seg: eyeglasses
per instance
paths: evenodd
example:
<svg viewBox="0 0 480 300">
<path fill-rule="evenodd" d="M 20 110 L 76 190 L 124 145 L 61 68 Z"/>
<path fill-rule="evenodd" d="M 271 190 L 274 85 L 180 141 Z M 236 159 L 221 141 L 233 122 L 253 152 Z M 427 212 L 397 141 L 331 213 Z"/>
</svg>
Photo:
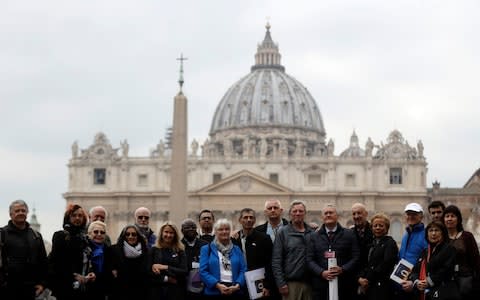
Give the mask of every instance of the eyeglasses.
<svg viewBox="0 0 480 300">
<path fill-rule="evenodd" d="M 93 233 L 98 235 L 99 234 L 103 235 L 107 232 L 100 230 L 93 230 Z"/>
<path fill-rule="evenodd" d="M 141 219 L 147 220 L 151 217 L 148 216 L 139 216 L 136 218 L 143 220 Z"/>
<path fill-rule="evenodd" d="M 213 217 L 206 216 L 201 218 L 203 220 L 211 220 L 212 218 Z"/>
<path fill-rule="evenodd" d="M 125 235 L 126 237 L 133 236 L 131 237 L 136 237 L 137 235 L 137 233 L 135 232 L 126 232 Z"/>
</svg>

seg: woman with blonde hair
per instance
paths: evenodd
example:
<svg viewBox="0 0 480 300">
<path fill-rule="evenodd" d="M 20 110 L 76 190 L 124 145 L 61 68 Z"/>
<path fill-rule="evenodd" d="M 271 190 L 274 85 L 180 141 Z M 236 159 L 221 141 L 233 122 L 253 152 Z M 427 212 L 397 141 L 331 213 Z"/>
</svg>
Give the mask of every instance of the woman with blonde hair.
<svg viewBox="0 0 480 300">
<path fill-rule="evenodd" d="M 155 246 L 150 249 L 147 266 L 148 266 L 151 280 L 149 299 L 166 299 L 170 300 L 185 299 L 186 287 L 186 276 L 188 272 L 184 247 L 180 240 L 178 228 L 173 223 L 168 221 L 161 226 L 159 232 L 157 241 Z"/>
<path fill-rule="evenodd" d="M 366 294 L 366 299 L 372 300 L 377 299 L 388 299 L 393 297 L 393 292 L 390 286 L 390 281 L 389 277 L 397 260 L 398 254 L 398 248 L 393 238 L 387 234 L 390 226 L 390 221 L 387 215 L 381 213 L 377 213 L 372 217 L 371 222 L 372 231 L 374 235 L 374 239 L 371 247 L 368 253 L 368 262 L 364 269 L 361 270 L 358 275 L 359 292 Z"/>
</svg>

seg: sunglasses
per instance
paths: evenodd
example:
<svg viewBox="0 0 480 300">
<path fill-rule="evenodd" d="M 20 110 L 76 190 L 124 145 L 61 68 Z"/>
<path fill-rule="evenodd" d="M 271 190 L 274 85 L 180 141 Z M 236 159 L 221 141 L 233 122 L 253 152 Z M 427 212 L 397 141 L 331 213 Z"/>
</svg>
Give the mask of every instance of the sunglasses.
<svg viewBox="0 0 480 300">
<path fill-rule="evenodd" d="M 93 230 L 93 233 L 98 235 L 99 234 L 103 235 L 107 232 L 104 231 L 98 230 Z"/>
<path fill-rule="evenodd" d="M 137 235 L 137 233 L 133 232 L 126 232 L 125 235 L 127 237 L 131 237 L 129 236 L 136 237 Z"/>
<path fill-rule="evenodd" d="M 147 220 L 151 217 L 147 216 L 139 216 L 136 218 L 141 219 Z"/>
</svg>

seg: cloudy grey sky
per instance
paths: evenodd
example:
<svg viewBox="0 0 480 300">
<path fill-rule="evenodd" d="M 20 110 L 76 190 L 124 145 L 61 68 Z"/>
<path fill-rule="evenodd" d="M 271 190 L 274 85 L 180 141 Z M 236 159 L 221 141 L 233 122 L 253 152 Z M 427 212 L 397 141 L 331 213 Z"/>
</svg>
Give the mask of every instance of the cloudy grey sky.
<svg viewBox="0 0 480 300">
<path fill-rule="evenodd" d="M 88 148 L 97 132 L 103 131 L 116 148 L 124 138 L 130 143 L 131 155 L 145 157 L 165 134 L 165 128 L 171 124 L 172 100 L 178 89 L 178 56 L 182 51 L 186 57 L 184 90 L 189 100 L 189 138 L 206 139 L 216 105 L 230 86 L 249 71 L 257 45 L 264 37 L 266 18 L 270 18 L 272 37 L 279 45 L 285 70 L 308 88 L 320 107 L 328 137 L 335 140 L 337 154 L 347 146 L 354 128 L 363 146 L 369 136 L 377 143 L 385 140 L 392 129 L 399 129 L 412 146 L 422 139 L 428 163 L 428 185 L 437 178 L 443 186 L 461 187 L 480 165 L 478 158 L 480 151 L 480 91 L 478 87 L 480 64 L 479 1 L 421 1 L 415 0 L 393 1 L 260 1 L 256 0 L 232 1 L 222 0 L 210 1 L 118 1 L 5 1 L 0 6 L 0 224 L 8 221 L 8 203 L 20 197 L 35 206 L 46 237 L 61 226 L 61 218 L 65 205 L 62 195 L 67 189 L 67 166 L 71 144 L 77 139 L 81 148 Z"/>
</svg>

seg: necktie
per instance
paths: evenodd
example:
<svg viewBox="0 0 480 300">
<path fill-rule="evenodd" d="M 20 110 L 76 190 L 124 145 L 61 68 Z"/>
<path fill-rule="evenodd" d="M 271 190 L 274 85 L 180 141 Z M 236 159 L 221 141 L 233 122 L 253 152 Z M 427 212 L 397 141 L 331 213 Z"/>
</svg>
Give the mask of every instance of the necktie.
<svg viewBox="0 0 480 300">
<path fill-rule="evenodd" d="M 335 232 L 333 231 L 329 231 L 328 234 L 328 238 L 331 243 L 333 241 Z"/>
<path fill-rule="evenodd" d="M 278 227 L 274 227 L 276 228 L 272 228 L 273 235 L 272 238 L 272 244 L 275 240 L 278 229 Z"/>
</svg>

